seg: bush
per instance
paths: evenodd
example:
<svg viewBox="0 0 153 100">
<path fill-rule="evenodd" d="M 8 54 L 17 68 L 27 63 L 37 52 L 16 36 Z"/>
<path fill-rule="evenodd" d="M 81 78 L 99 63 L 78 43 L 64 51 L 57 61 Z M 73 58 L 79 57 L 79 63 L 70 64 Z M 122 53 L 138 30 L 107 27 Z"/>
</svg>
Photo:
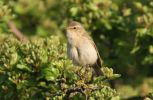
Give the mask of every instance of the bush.
<svg viewBox="0 0 153 100">
<path fill-rule="evenodd" d="M 101 56 L 104 61 L 104 66 L 112 66 L 115 72 L 122 74 L 121 80 L 113 82 L 113 86 L 117 86 L 116 88 L 123 87 L 120 85 L 128 84 L 129 90 L 134 87 L 130 86 L 138 86 L 149 77 L 153 76 L 152 70 L 153 62 L 153 27 L 153 0 L 127 0 L 129 1 L 121 0 L 62 0 L 59 2 L 55 0 L 0 0 L 0 38 L 4 35 L 13 33 L 8 26 L 9 22 L 13 21 L 17 28 L 25 35 L 29 38 L 35 36 L 35 35 L 43 37 L 48 37 L 51 35 L 60 37 L 61 42 L 59 43 L 65 42 L 66 38 L 62 35 L 66 32 L 64 30 L 70 20 L 76 20 L 82 23 L 89 32 L 93 38 L 100 52 Z M 133 91 L 127 93 L 135 94 Z M 127 99 L 129 97 L 126 95 Z M 2 39 L 0 42 L 4 40 Z M 7 62 L 12 63 L 13 62 Z"/>
<path fill-rule="evenodd" d="M 40 38 L 36 37 L 31 39 L 33 40 L 25 44 L 24 44 L 15 39 L 11 37 L 4 37 L 2 42 L 0 44 L 0 81 L 0 99 L 6 100 L 11 99 L 52 99 L 57 100 L 62 98 L 65 99 L 69 98 L 74 99 L 78 98 L 82 99 L 88 96 L 91 100 L 94 99 L 102 99 L 119 98 L 115 90 L 111 89 L 107 84 L 106 80 L 112 79 L 119 76 L 117 74 L 113 74 L 113 70 L 106 67 L 102 69 L 105 75 L 101 77 L 97 77 L 91 78 L 91 71 L 85 72 L 82 69 L 80 73 L 80 67 L 73 66 L 71 62 L 66 55 L 66 44 L 59 41 L 59 38 L 55 36 L 51 36 L 50 38 Z"/>
</svg>

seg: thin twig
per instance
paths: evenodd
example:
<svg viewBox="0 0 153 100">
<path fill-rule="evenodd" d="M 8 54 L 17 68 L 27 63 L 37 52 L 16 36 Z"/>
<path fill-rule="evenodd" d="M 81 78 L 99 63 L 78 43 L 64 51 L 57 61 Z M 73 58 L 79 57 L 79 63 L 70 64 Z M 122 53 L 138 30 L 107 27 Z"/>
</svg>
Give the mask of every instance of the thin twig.
<svg viewBox="0 0 153 100">
<path fill-rule="evenodd" d="M 28 41 L 27 37 L 23 35 L 21 31 L 17 28 L 13 21 L 9 21 L 8 24 L 9 27 L 13 33 L 21 42 L 26 43 Z"/>
<path fill-rule="evenodd" d="M 86 100 L 89 100 L 89 95 L 85 94 L 84 91 L 86 90 L 88 90 L 92 92 L 95 91 L 99 90 L 103 87 L 96 87 L 92 88 L 88 87 L 90 88 L 85 88 L 85 90 L 84 89 L 83 87 L 72 87 L 74 88 L 70 88 L 66 91 L 66 95 L 64 96 L 64 100 L 69 100 L 69 95 L 70 97 L 71 93 L 76 93 L 74 92 L 80 93 L 84 95 Z"/>
<path fill-rule="evenodd" d="M 82 89 L 79 87 L 74 87 L 76 88 L 71 88 L 67 90 L 65 97 L 64 95 L 64 100 L 69 100 L 69 97 L 71 93 L 73 93 L 77 92 L 83 94 L 84 94 Z"/>
</svg>

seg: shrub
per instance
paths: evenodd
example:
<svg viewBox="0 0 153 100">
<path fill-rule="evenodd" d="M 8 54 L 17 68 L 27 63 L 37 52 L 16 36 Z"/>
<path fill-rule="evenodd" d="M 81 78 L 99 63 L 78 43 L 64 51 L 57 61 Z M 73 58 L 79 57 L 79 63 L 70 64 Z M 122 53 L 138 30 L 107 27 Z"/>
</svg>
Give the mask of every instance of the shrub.
<svg viewBox="0 0 153 100">
<path fill-rule="evenodd" d="M 104 76 L 92 78 L 90 69 L 88 72 L 84 72 L 84 69 L 80 70 L 80 67 L 74 66 L 72 65 L 71 61 L 67 59 L 66 52 L 66 44 L 61 42 L 57 36 L 52 36 L 49 38 L 40 38 L 36 37 L 27 43 L 24 44 L 15 39 L 11 37 L 4 37 L 2 42 L 0 44 L 0 81 L 0 99 L 6 100 L 11 99 L 52 99 L 56 100 L 63 99 L 67 99 L 69 98 L 74 99 L 78 98 L 82 99 L 86 97 L 90 98 L 91 100 L 98 99 L 105 99 L 105 100 L 113 98 L 119 99 L 118 95 L 114 89 L 111 89 L 106 80 L 109 80 L 119 76 L 117 74 L 113 74 L 113 70 L 106 67 L 103 67 Z"/>
</svg>

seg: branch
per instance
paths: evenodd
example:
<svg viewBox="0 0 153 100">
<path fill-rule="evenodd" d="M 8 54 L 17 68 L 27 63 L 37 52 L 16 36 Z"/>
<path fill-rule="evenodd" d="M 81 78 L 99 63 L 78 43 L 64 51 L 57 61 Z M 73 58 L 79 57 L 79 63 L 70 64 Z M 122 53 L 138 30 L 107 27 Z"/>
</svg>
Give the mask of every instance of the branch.
<svg viewBox="0 0 153 100">
<path fill-rule="evenodd" d="M 70 98 L 69 97 L 71 93 L 75 93 L 76 92 L 80 93 L 84 95 L 86 99 L 84 100 L 89 100 L 89 95 L 84 93 L 85 90 L 88 90 L 92 92 L 95 91 L 99 90 L 103 87 L 97 87 L 89 88 L 91 87 L 88 88 L 78 87 L 75 87 L 71 88 L 66 91 L 66 95 L 64 96 L 64 100 L 69 100 Z"/>
<path fill-rule="evenodd" d="M 82 89 L 79 87 L 74 87 L 76 88 L 71 88 L 66 91 L 66 95 L 64 96 L 64 100 L 69 100 L 69 97 L 71 93 L 80 92 L 78 93 L 84 94 Z"/>
<path fill-rule="evenodd" d="M 21 31 L 18 29 L 14 23 L 15 22 L 9 21 L 8 24 L 9 27 L 13 33 L 22 43 L 26 43 L 28 41 L 27 37 L 23 35 Z"/>
</svg>

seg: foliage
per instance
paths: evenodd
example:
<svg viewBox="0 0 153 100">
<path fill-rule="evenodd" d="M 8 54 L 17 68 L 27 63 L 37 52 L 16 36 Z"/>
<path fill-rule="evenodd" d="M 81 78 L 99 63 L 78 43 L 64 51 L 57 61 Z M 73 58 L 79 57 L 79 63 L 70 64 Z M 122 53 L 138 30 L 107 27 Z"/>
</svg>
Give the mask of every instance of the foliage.
<svg viewBox="0 0 153 100">
<path fill-rule="evenodd" d="M 54 0 L 0 0 L 0 35 L 2 38 L 3 34 L 11 34 L 11 33 L 7 24 L 11 19 L 16 25 L 23 33 L 29 37 L 36 35 L 39 36 L 48 37 L 51 35 L 59 36 L 61 41 L 65 43 L 65 39 L 63 35 L 65 32 L 65 28 L 70 20 L 76 20 L 81 22 L 89 32 L 93 38 L 100 52 L 101 56 L 104 61 L 104 66 L 109 66 L 113 67 L 114 71 L 123 75 L 118 82 L 114 82 L 114 85 L 118 86 L 119 90 L 123 90 L 122 94 L 125 89 L 120 89 L 120 84 L 128 83 L 127 90 L 130 90 L 129 95 L 130 96 L 126 95 L 127 98 L 131 96 L 130 93 L 140 95 L 137 91 L 140 90 L 136 88 L 136 90 L 132 92 L 134 86 L 138 85 L 138 88 L 142 84 L 146 77 L 152 77 L 153 75 L 152 71 L 153 61 L 153 1 L 151 0 L 91 0 L 62 0 L 58 1 Z M 0 42 L 4 40 L 2 39 Z"/>
<path fill-rule="evenodd" d="M 149 93 L 146 100 L 148 99 L 149 100 L 153 99 L 153 93 Z"/>
<path fill-rule="evenodd" d="M 32 38 L 32 41 L 25 44 L 18 41 L 11 36 L 3 38 L 3 40 L 0 44 L 0 81 L 0 99 L 7 100 L 12 99 L 51 99 L 55 100 L 71 98 L 72 99 L 83 98 L 87 97 L 91 99 L 102 99 L 119 98 L 117 93 L 107 85 L 105 81 L 119 76 L 117 74 L 113 74 L 112 69 L 105 67 L 103 68 L 104 76 L 100 77 L 91 77 L 91 70 L 84 72 L 84 69 L 80 70 L 80 67 L 73 66 L 71 62 L 66 55 L 66 44 L 59 41 L 59 38 L 55 36 L 48 38 L 43 39 L 38 37 Z"/>
</svg>

